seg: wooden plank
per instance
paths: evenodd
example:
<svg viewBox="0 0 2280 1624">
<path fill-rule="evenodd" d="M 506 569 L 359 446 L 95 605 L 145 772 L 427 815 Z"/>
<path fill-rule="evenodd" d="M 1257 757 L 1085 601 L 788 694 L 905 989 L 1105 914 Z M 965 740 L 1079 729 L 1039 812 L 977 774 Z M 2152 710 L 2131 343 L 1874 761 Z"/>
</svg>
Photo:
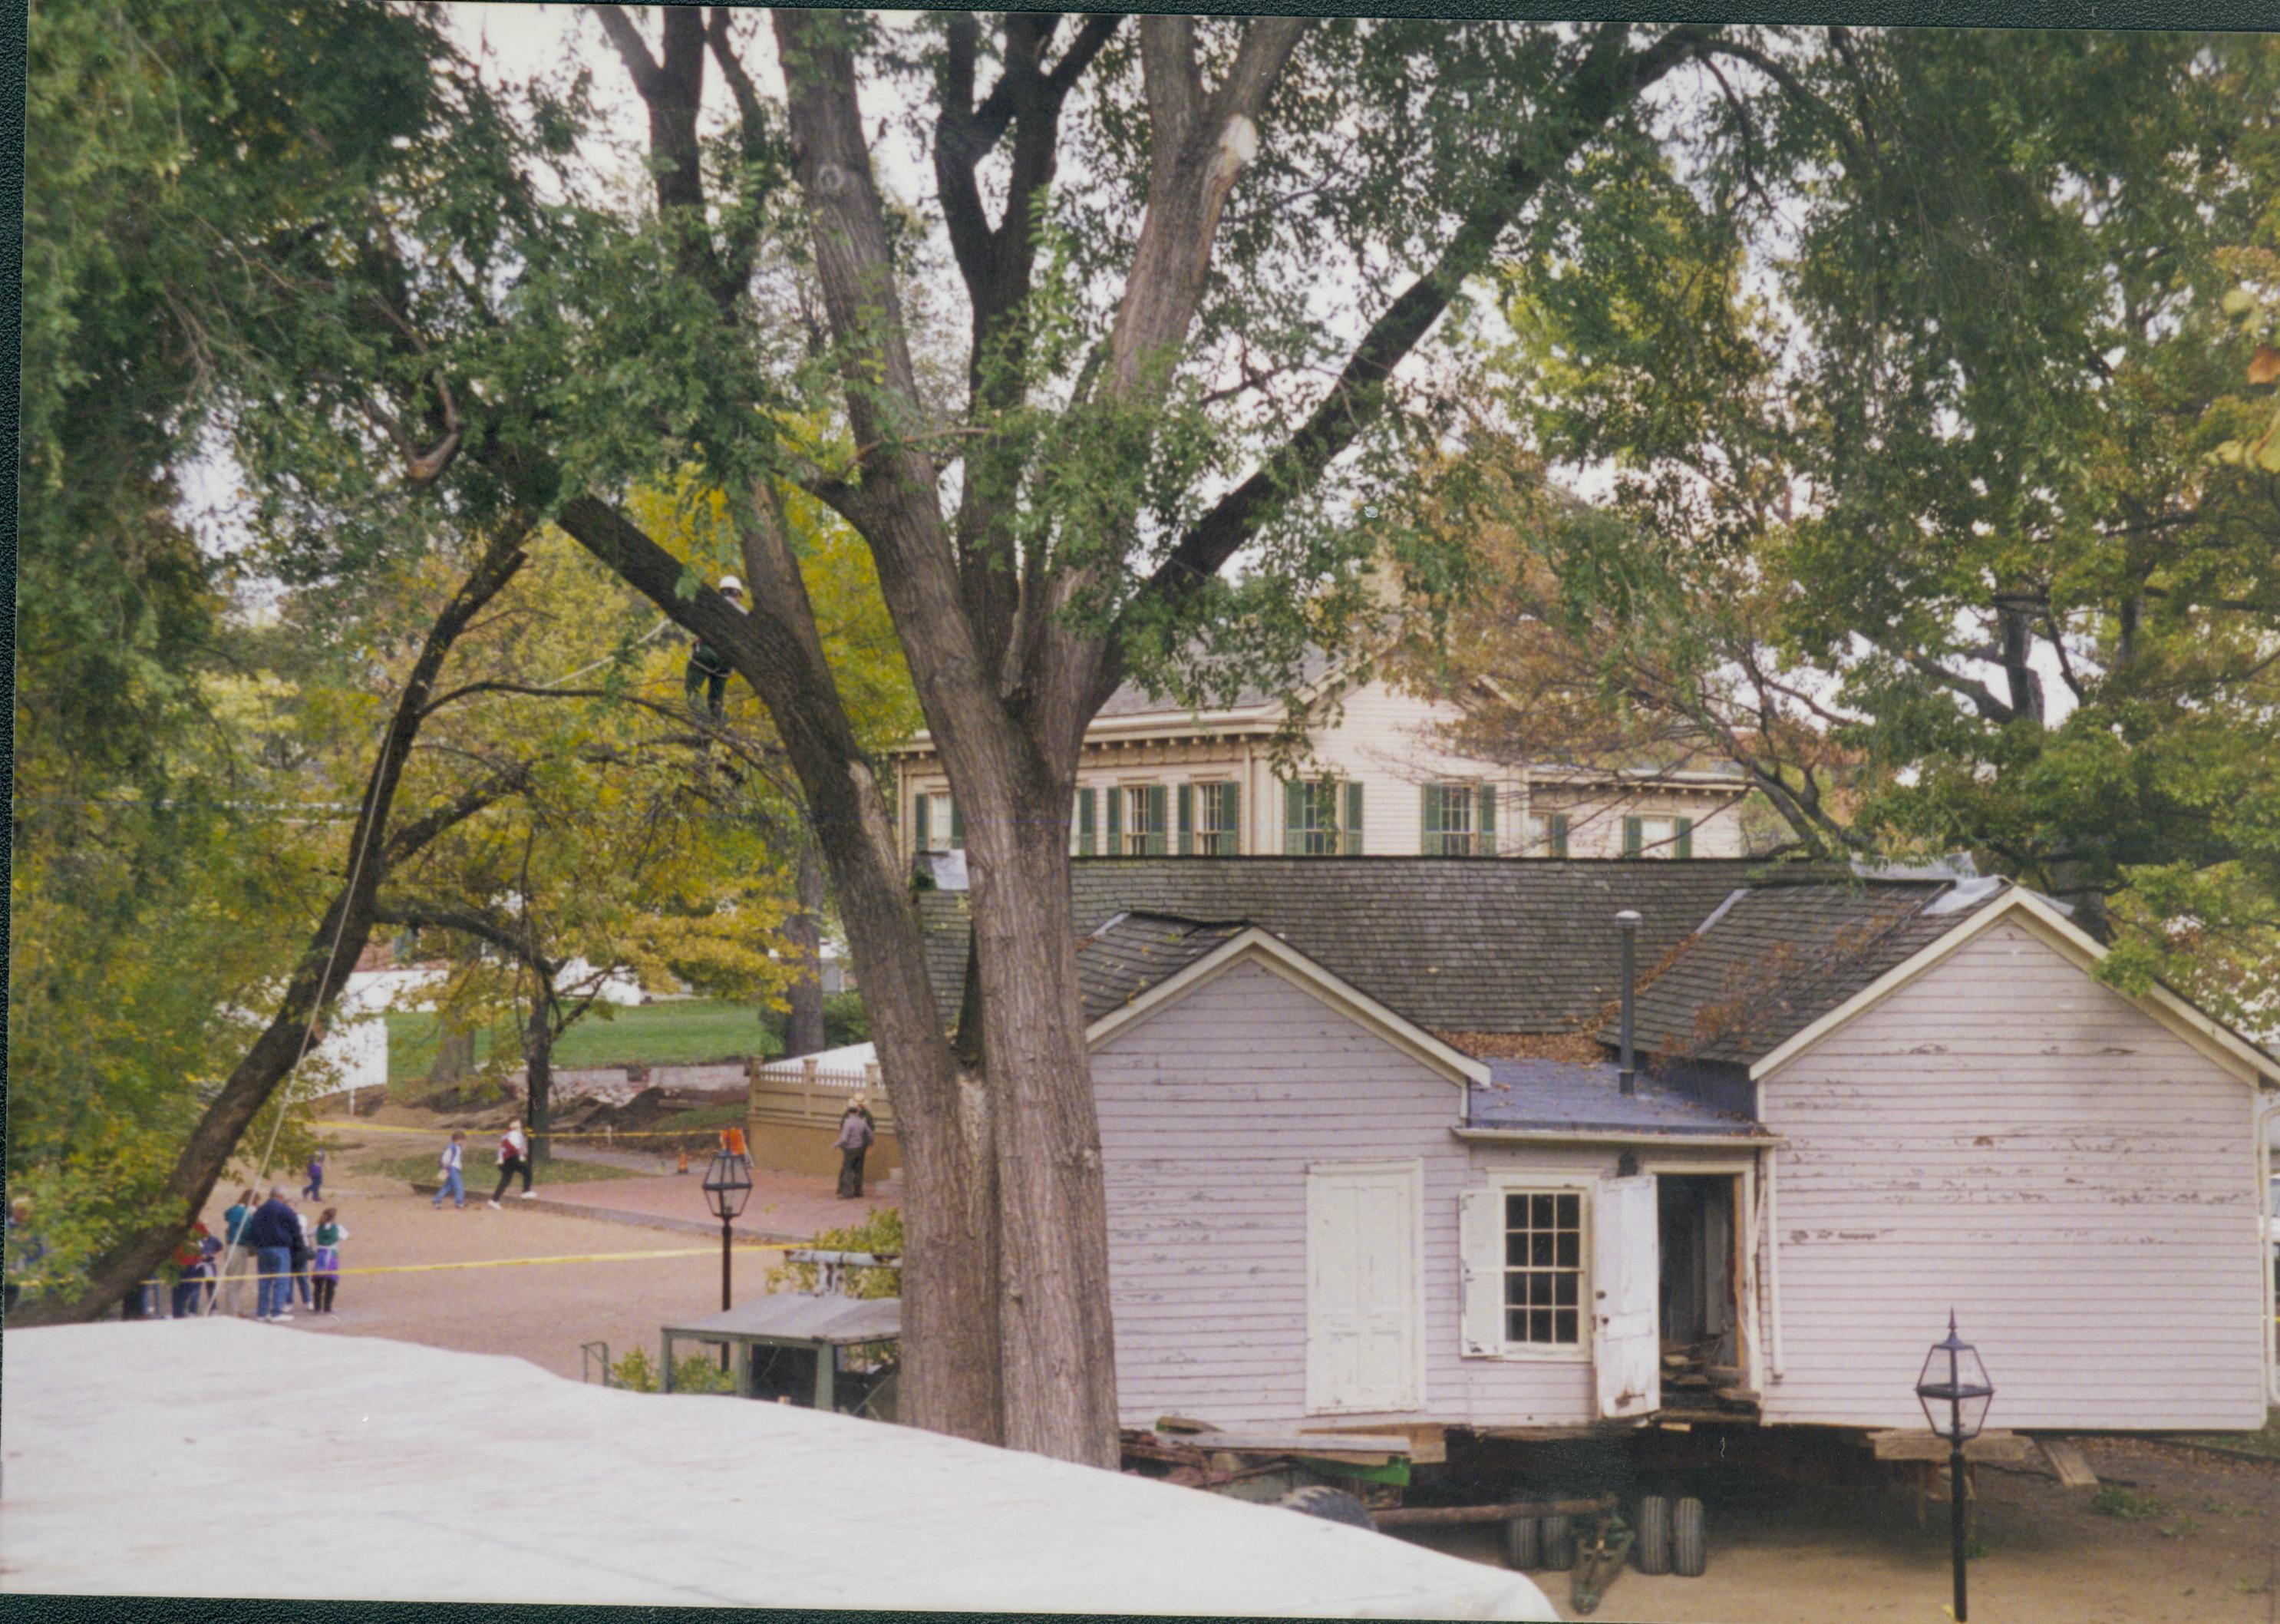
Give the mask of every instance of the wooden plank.
<svg viewBox="0 0 2280 1624">
<path fill-rule="evenodd" d="M 2035 1440 L 2045 1458 L 2056 1473 L 2062 1486 L 2068 1488 L 2097 1488 L 2099 1481 L 2076 1445 L 2068 1440 L 2045 1435 Z"/>
<path fill-rule="evenodd" d="M 1429 1507 L 1398 1507 L 1373 1511 L 1373 1520 L 1380 1528 L 1430 1526 L 1509 1521 L 1518 1519 L 1552 1516 L 1581 1517 L 1596 1515 L 1613 1509 L 1614 1502 L 1608 1498 L 1544 1501 L 1527 1501 L 1475 1505 Z"/>
<path fill-rule="evenodd" d="M 1381 1435 L 1398 1433 L 1406 1436 L 1411 1443 L 1409 1458 L 1414 1465 L 1441 1464 L 1446 1461 L 1445 1423 L 1376 1423 L 1365 1428 L 1352 1429 L 1328 1427 L 1306 1428 L 1306 1435 L 1340 1439 L 1337 1448 L 1350 1447 L 1356 1433 Z"/>
<path fill-rule="evenodd" d="M 1323 1435 L 1289 1431 L 1259 1431 L 1221 1430 L 1177 1442 L 1217 1451 L 1277 1454 L 1411 1456 L 1411 1438 L 1398 1433 L 1380 1432 L 1343 1434 L 1334 1441 Z"/>
<path fill-rule="evenodd" d="M 1948 1442 L 1928 1430 L 1898 1429 L 1873 1432 L 1869 1435 L 1876 1459 L 1882 1460 L 1945 1462 L 1951 1451 Z M 2021 1462 L 2028 1459 L 2034 1442 L 2024 1435 L 1999 1430 L 1983 1433 L 1964 1444 L 1966 1461 Z"/>
</svg>

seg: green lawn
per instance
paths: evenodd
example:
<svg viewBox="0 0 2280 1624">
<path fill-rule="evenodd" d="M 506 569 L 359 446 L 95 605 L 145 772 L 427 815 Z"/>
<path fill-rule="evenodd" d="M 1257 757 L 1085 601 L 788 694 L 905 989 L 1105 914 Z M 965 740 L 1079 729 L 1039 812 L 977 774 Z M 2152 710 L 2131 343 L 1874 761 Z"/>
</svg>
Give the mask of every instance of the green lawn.
<svg viewBox="0 0 2280 1624">
<path fill-rule="evenodd" d="M 781 1051 L 781 1040 L 764 1020 L 774 1020 L 754 1005 L 719 1000 L 683 1000 L 615 1009 L 606 1019 L 597 1009 L 580 1020 L 558 1041 L 553 1058 L 558 1067 L 687 1064 L 774 1055 Z M 390 1081 L 419 1081 L 434 1063 L 438 1039 L 437 1020 L 430 1012 L 410 1012 L 389 1014 Z M 497 1053 L 505 1059 L 515 1055 L 513 1034 L 501 1028 L 477 1033 L 476 1056 L 479 1066 Z"/>
</svg>

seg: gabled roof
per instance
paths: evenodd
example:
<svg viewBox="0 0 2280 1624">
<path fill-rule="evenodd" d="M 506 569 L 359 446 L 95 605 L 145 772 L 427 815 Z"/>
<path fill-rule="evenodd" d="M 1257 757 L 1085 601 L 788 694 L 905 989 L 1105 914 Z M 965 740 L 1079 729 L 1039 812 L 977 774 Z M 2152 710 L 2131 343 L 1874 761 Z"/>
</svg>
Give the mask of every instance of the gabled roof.
<svg viewBox="0 0 2280 1624">
<path fill-rule="evenodd" d="M 1247 920 L 1284 940 L 1337 977 L 1429 1031 L 1560 1033 L 1591 1021 L 1617 996 L 1620 962 L 1614 912 L 1630 907 L 1643 912 L 1639 963 L 1652 966 L 1737 887 L 1778 881 L 1751 860 L 1631 861 L 1385 857 L 1353 858 L 1251 857 L 1075 859 L 1072 867 L 1076 929 L 1089 933 L 1119 912 L 1165 914 L 1192 921 Z M 919 897 L 928 933 L 928 968 L 945 1020 L 956 1018 L 967 944 L 966 895 L 932 890 Z"/>
<path fill-rule="evenodd" d="M 1803 886 L 1739 887 L 1660 959 L 1642 949 L 1635 1033 L 1642 1053 L 1673 1058 L 1752 1063 L 1955 927 L 2001 893 L 1999 882 L 1864 879 Z M 1612 1020 L 1598 1031 L 1603 1042 L 1614 1043 L 1619 1033 Z"/>
<path fill-rule="evenodd" d="M 1282 708 L 1283 690 L 1247 682 L 1228 701 L 1198 708 L 1168 695 L 1154 695 L 1129 681 L 1120 686 L 1095 714 L 1097 719 L 1144 716 L 1175 717 L 1198 713 L 1214 714 L 1230 711 L 1279 711 Z M 1301 693 L 1311 689 L 1330 673 L 1336 663 L 1324 650 L 1310 646 L 1302 657 L 1293 687 Z"/>
<path fill-rule="evenodd" d="M 1209 922 L 1148 912 L 1123 912 L 1112 917 L 1079 941 L 1077 950 L 1078 976 L 1087 1026 L 1137 997 L 1211 953 L 1247 928 L 1242 921 Z"/>
</svg>

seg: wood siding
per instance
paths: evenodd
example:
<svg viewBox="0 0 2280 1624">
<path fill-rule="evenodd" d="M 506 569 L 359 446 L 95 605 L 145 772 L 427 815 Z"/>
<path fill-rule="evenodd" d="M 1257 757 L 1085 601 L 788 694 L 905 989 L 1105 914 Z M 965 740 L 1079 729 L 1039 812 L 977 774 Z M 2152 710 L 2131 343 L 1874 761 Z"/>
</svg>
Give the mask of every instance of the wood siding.
<svg viewBox="0 0 2280 1624">
<path fill-rule="evenodd" d="M 2264 1324 L 2252 1091 L 2022 926 L 2004 922 L 1806 1051 L 1762 1083 L 1763 1120 L 1790 1143 L 1779 1154 L 1777 1212 L 1783 1375 L 1765 1390 L 1768 1421 L 1922 1427 L 1912 1386 L 1953 1305 L 1964 1337 L 1979 1346 L 1998 1390 L 1989 1425 L 2011 1428 L 2244 1428 L 2262 1425 Z"/>
<path fill-rule="evenodd" d="M 1092 1055 L 1107 1189 L 1121 1420 L 1135 1427 L 1175 1412 L 1232 1427 L 1306 1420 L 1306 1173 L 1310 1163 L 1418 1158 L 1424 1166 L 1425 1349 L 1422 1408 L 1377 1419 L 1464 1422 L 1484 1426 L 1570 1425 L 1590 1419 L 1594 1401 L 1589 1359 L 1508 1361 L 1460 1357 L 1458 1194 L 1493 1167 L 1521 1166 L 1585 1175 L 1613 1171 L 1614 1152 L 1585 1147 L 1468 1148 L 1451 1131 L 1461 1118 L 1463 1092 L 1448 1080 L 1262 966 L 1242 964 L 1105 1042 Z M 1341 1414 L 1335 1425 L 1359 1425 L 1371 1418 Z"/>
</svg>

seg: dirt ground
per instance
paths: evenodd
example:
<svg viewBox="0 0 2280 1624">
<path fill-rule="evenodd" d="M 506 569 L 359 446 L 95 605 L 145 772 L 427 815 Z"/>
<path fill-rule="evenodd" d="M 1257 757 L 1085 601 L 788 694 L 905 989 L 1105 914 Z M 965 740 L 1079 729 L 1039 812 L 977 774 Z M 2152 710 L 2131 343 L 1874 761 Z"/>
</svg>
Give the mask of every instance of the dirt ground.
<svg viewBox="0 0 2280 1624">
<path fill-rule="evenodd" d="M 1969 1614 L 1975 1624 L 2274 1624 L 2280 1617 L 2280 1462 L 2243 1462 L 2145 1442 L 2080 1439 L 2083 1455 L 2104 1483 L 2127 1489 L 2135 1516 L 2115 1518 L 2091 1511 L 2092 1489 L 2067 1489 L 2040 1472 L 1980 1470 L 1977 1532 L 1988 1552 L 1969 1564 Z M 1950 1571 L 1945 1504 L 1933 1506 L 1922 1529 L 1903 1502 L 1741 1481 L 1709 1497 L 1710 1566 L 1698 1579 L 1624 1574 L 1606 1594 L 1594 1619 L 1691 1624 L 1826 1624 L 1826 1620 L 1938 1620 L 1948 1616 Z M 1479 1561 L 1501 1562 L 1498 1531 L 1461 1528 L 1418 1535 L 1421 1543 Z M 1569 1618 L 1568 1575 L 1539 1573 L 1537 1582 Z"/>
<path fill-rule="evenodd" d="M 314 1318 L 296 1303 L 293 1320 L 277 1332 L 389 1337 L 456 1350 L 518 1356 L 567 1377 L 580 1376 L 582 1343 L 605 1341 L 613 1358 L 637 1346 L 657 1356 L 659 1327 L 667 1319 L 718 1312 L 720 1279 L 720 1246 L 699 1236 L 530 1211 L 511 1196 L 496 1212 L 482 1203 L 489 1184 L 463 1210 L 433 1208 L 404 1182 L 360 1173 L 354 1155 L 335 1159 L 321 1205 L 335 1205 L 347 1231 L 335 1315 Z M 759 1293 L 778 1251 L 739 1246 L 733 1264 L 737 1298 Z M 518 1258 L 570 1257 L 602 1260 L 368 1274 L 345 1272 L 376 1266 L 459 1264 Z M 204 1218 L 216 1233 L 235 1191 L 219 1192 Z"/>
<path fill-rule="evenodd" d="M 580 1343 L 605 1340 L 615 1357 L 637 1345 L 655 1354 L 658 1326 L 666 1318 L 710 1312 L 719 1302 L 719 1251 L 697 1236 L 530 1211 L 511 1198 L 502 1209 L 434 1210 L 400 1181 L 358 1172 L 358 1163 L 400 1148 L 391 1143 L 336 1159 L 326 1197 L 351 1233 L 343 1254 L 346 1267 L 569 1257 L 600 1260 L 343 1277 L 335 1319 L 297 1317 L 276 1334 L 371 1335 L 520 1357 L 573 1379 L 580 1375 Z M 2280 1624 L 2280 1462 L 2237 1460 L 2142 1441 L 2081 1439 L 2082 1452 L 2105 1484 L 2127 1491 L 2126 1516 L 2094 1512 L 2091 1489 L 2066 1489 L 2038 1469 L 1981 1470 L 1976 1532 L 1986 1551 L 1970 1565 L 1971 1614 L 1979 1623 Z M 1922 1528 L 1904 1502 L 1739 1478 L 1709 1496 L 1711 1566 L 1699 1580 L 1624 1574 L 1605 1596 L 1596 1619 L 1693 1624 L 1822 1624 L 1826 1620 L 1938 1620 L 1947 1616 L 1949 1574 L 1944 1505 L 1934 1506 Z M 1487 1528 L 1451 1528 L 1406 1535 L 1468 1559 L 1501 1563 L 1500 1534 Z M 759 1291 L 774 1251 L 740 1248 L 736 1262 L 738 1298 Z M 1566 1574 L 1537 1574 L 1538 1582 L 1564 1611 L 1569 1596 Z"/>
</svg>

